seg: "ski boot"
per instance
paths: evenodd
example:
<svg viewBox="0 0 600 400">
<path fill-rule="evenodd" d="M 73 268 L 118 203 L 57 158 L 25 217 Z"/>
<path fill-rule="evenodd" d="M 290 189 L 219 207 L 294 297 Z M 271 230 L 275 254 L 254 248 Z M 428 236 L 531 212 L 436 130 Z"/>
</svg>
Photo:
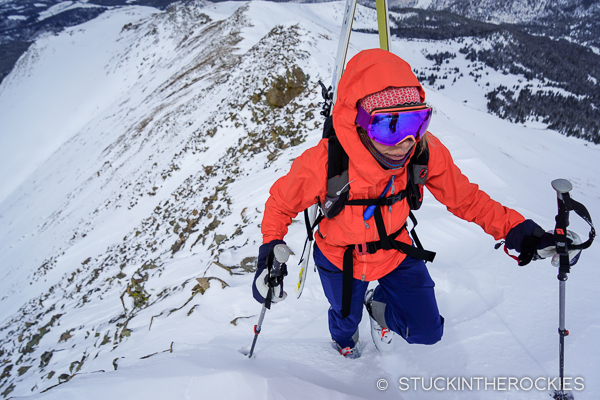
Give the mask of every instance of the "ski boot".
<svg viewBox="0 0 600 400">
<path fill-rule="evenodd" d="M 360 357 L 361 355 L 360 349 L 358 344 L 357 344 L 353 347 L 348 347 L 342 348 L 337 342 L 333 341 L 332 343 L 332 347 L 337 350 L 340 354 L 346 358 L 351 359 L 356 359 Z"/>
<path fill-rule="evenodd" d="M 346 358 L 351 359 L 355 359 L 361 357 L 361 350 L 359 340 L 359 332 L 358 330 L 353 334 L 352 339 L 355 343 L 354 347 L 346 347 L 342 348 L 334 339 L 331 344 L 333 348 Z"/>
<path fill-rule="evenodd" d="M 393 342 L 394 332 L 383 326 L 378 323 L 375 317 L 377 310 L 374 310 L 374 305 L 376 309 L 380 303 L 374 302 L 378 304 L 373 304 L 374 289 L 370 289 L 365 295 L 365 299 L 364 302 L 370 317 L 371 335 L 376 348 L 381 352 L 390 352 L 393 348 Z M 383 307 L 380 311 L 381 317 L 383 320 Z"/>
</svg>

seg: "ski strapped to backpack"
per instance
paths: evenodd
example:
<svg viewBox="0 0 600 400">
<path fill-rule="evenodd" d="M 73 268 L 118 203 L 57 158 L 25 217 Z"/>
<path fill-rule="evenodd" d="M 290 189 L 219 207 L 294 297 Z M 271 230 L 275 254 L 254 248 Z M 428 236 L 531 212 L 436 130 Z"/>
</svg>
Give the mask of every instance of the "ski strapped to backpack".
<svg viewBox="0 0 600 400">
<path fill-rule="evenodd" d="M 321 116 L 330 117 L 333 105 L 336 101 L 338 85 L 339 81 L 344 70 L 345 64 L 353 22 L 357 4 L 357 0 L 346 0 L 343 16 L 341 29 L 335 61 L 331 86 L 327 88 L 320 80 L 324 101 Z M 299 264 L 301 266 L 298 283 L 296 290 L 297 297 L 299 298 L 302 292 L 306 279 L 312 243 L 312 227 L 316 226 L 316 222 L 319 207 L 316 203 L 304 211 L 306 227 L 309 233 L 304 245 Z M 376 0 L 377 15 L 380 46 L 383 50 L 390 51 L 390 38 L 389 23 L 388 0 Z M 337 188 L 333 193 L 339 192 L 342 188 Z M 328 120 L 332 130 L 331 120 Z M 347 167 L 343 170 L 347 171 Z"/>
<path fill-rule="evenodd" d="M 352 293 L 353 271 L 353 251 L 360 255 L 373 254 L 380 250 L 389 250 L 394 249 L 415 258 L 433 262 L 436 253 L 424 249 L 415 231 L 417 221 L 411 210 L 418 210 L 422 203 L 424 185 L 427 179 L 429 155 L 428 148 L 421 141 L 417 142 L 417 147 L 407 166 L 407 185 L 405 189 L 388 197 L 384 197 L 387 192 L 392 181 L 378 199 L 364 199 L 348 200 L 350 185 L 348 174 L 349 157 L 339 142 L 333 127 L 332 117 L 330 115 L 324 123 L 323 138 L 328 139 L 328 169 L 327 192 L 325 201 L 319 204 L 322 213 L 311 226 L 305 211 L 305 218 L 308 235 L 308 240 L 313 240 L 312 233 L 316 227 L 323 218 L 331 219 L 338 215 L 346 206 L 366 206 L 371 212 L 365 218 L 365 223 L 373 215 L 380 240 L 366 243 L 348 245 L 343 257 L 342 318 L 349 316 Z M 414 226 L 410 232 L 416 247 L 395 239 L 407 227 L 406 223 L 401 229 L 389 235 L 386 230 L 381 209 L 383 207 L 392 207 L 395 203 L 406 199 L 410 209 L 409 216 Z"/>
<path fill-rule="evenodd" d="M 319 81 L 323 89 L 323 96 L 325 100 L 323 104 L 323 111 L 320 113 L 326 117 L 331 116 L 331 111 L 336 99 L 338 86 L 339 81 L 344 70 L 345 64 L 353 22 L 357 4 L 357 0 L 346 0 L 338 46 L 335 60 L 331 85 L 328 89 Z M 305 243 L 301 258 L 299 264 L 301 266 L 300 271 L 298 285 L 296 289 L 297 298 L 299 298 L 303 290 L 306 279 L 310 257 L 312 236 L 310 234 Z M 313 204 L 304 214 L 307 227 L 312 225 L 317 218 L 318 210 L 317 204 Z"/>
</svg>

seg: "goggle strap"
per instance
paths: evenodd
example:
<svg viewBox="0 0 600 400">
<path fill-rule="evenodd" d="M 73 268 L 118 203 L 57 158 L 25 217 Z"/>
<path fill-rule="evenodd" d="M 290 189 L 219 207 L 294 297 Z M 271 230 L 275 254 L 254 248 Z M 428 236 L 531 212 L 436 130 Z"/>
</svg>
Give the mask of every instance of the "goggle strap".
<svg viewBox="0 0 600 400">
<path fill-rule="evenodd" d="M 412 111 L 421 110 L 429 108 L 426 103 L 420 103 L 416 104 L 412 103 L 413 104 L 406 104 L 380 108 L 375 108 L 371 110 L 371 114 L 374 115 L 380 113 L 388 113 Z"/>
</svg>

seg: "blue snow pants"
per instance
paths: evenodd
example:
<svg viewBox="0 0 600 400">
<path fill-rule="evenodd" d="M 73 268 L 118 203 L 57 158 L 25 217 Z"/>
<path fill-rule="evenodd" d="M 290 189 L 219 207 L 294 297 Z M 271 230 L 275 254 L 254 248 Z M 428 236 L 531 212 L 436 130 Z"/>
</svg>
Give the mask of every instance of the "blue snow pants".
<svg viewBox="0 0 600 400">
<path fill-rule="evenodd" d="M 429 274 L 424 261 L 408 256 L 396 269 L 378 280 L 379 285 L 375 289 L 373 300 L 386 304 L 384 313 L 386 326 L 412 344 L 434 344 L 442 338 L 444 319 L 439 313 L 434 292 L 434 283 Z M 364 298 L 369 283 L 354 278 L 350 315 L 343 319 L 341 315 L 342 303 L 342 271 L 330 262 L 315 244 L 314 251 L 314 260 L 319 272 L 324 292 L 330 304 L 330 308 L 328 312 L 330 333 L 332 337 L 342 348 L 355 346 L 353 336 L 357 331 L 363 312 Z"/>
</svg>

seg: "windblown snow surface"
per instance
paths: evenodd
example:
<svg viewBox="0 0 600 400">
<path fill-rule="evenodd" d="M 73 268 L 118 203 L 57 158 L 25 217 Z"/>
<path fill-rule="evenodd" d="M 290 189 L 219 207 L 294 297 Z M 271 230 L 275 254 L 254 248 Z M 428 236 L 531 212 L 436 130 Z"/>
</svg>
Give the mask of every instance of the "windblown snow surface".
<svg viewBox="0 0 600 400">
<path fill-rule="evenodd" d="M 327 320 L 328 304 L 312 266 L 301 298 L 294 295 L 305 231 L 301 216 L 291 225 L 286 240 L 293 253 L 285 283 L 289 298 L 268 310 L 252 360 L 239 353 L 249 349 L 261 306 L 251 298 L 252 270 L 261 240 L 260 224 L 270 185 L 288 170 L 293 159 L 320 140 L 321 128 L 319 79 L 330 82 L 344 3 L 292 4 L 253 1 L 191 4 L 163 11 L 135 6 L 110 10 L 91 22 L 37 40 L 0 87 L 0 384 L 3 397 L 43 399 L 461 399 L 548 399 L 558 372 L 558 271 L 545 259 L 520 268 L 477 226 L 455 218 L 427 192 L 419 217 L 418 233 L 426 248 L 438 251 L 430 266 L 440 310 L 446 320 L 443 340 L 432 346 L 409 345 L 397 336 L 392 353 L 379 354 L 371 341 L 366 311 L 360 329 L 363 354 L 358 360 L 347 360 L 331 349 Z M 564 177 L 573 183 L 572 197 L 586 205 L 593 217 L 600 216 L 599 147 L 546 129 L 541 123 L 512 124 L 486 113 L 485 93 L 501 84 L 511 88 L 522 77 L 503 74 L 467 60 L 458 51 L 468 39 L 453 41 L 392 40 L 392 51 L 407 60 L 419 74 L 428 75 L 436 68 L 448 78 L 425 87 L 428 102 L 436 109 L 430 128 L 448 147 L 461 170 L 493 198 L 552 230 L 557 197 L 549 182 Z M 565 371 L 576 399 L 597 399 L 600 392 L 600 254 L 596 244 L 584 253 L 567 280 Z M 353 32 L 349 55 L 378 45 L 377 35 Z M 376 29 L 374 10 L 358 7 L 355 26 Z M 270 88 L 296 93 L 277 107 L 267 104 Z M 438 68 L 424 56 L 447 51 L 458 55 Z M 588 226 L 572 214 L 571 228 L 587 239 Z M 536 81 L 535 90 L 554 90 Z"/>
</svg>

